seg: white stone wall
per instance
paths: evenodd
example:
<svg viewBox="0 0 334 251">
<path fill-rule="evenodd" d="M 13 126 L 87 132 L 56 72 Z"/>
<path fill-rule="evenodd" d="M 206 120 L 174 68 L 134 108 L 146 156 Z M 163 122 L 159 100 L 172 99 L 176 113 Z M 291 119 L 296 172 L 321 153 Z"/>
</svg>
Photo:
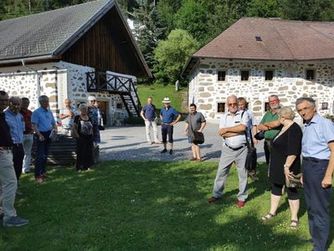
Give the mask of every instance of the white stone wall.
<svg viewBox="0 0 334 251">
<path fill-rule="evenodd" d="M 47 95 L 50 99 L 50 107 L 56 116 L 56 113 L 58 108 L 57 99 L 57 70 L 53 68 L 51 64 L 41 64 L 39 65 L 32 65 L 28 67 L 20 66 L 14 67 L 0 68 L 0 89 L 8 92 L 9 96 L 13 96 L 26 97 L 30 99 L 30 104 L 29 109 L 33 110 L 39 107 L 38 100 L 39 95 Z"/>
<path fill-rule="evenodd" d="M 322 62 L 288 63 L 290 62 L 267 62 L 216 60 L 202 59 L 199 65 L 194 69 L 190 78 L 189 89 L 189 102 L 194 101 L 198 106 L 198 110 L 202 112 L 209 121 L 219 121 L 221 114 L 217 112 L 217 103 L 225 103 L 228 96 L 233 94 L 239 97 L 245 97 L 249 103 L 249 109 L 251 110 L 259 121 L 265 112 L 265 102 L 267 102 L 268 96 L 274 94 L 279 96 L 282 105 L 294 108 L 295 101 L 298 97 L 305 96 L 312 96 L 317 102 L 319 113 L 323 115 L 328 114 L 333 114 L 334 104 L 334 61 Z M 305 80 L 306 69 L 314 69 L 316 73 L 314 81 Z M 241 81 L 240 70 L 250 70 L 249 81 Z M 265 70 L 274 70 L 274 78 L 270 81 L 265 81 Z M 218 81 L 218 71 L 226 71 L 226 76 L 225 81 Z M 329 109 L 325 110 L 320 109 L 323 102 L 328 102 Z"/>
<path fill-rule="evenodd" d="M 108 103 L 107 111 L 108 125 L 120 125 L 123 120 L 128 116 L 127 112 L 119 95 L 113 95 L 106 92 L 102 93 L 87 92 L 86 76 L 86 72 L 96 71 L 93 67 L 82 66 L 61 61 L 59 62 L 22 66 L 0 68 L 0 90 L 6 91 L 11 96 L 27 97 L 31 101 L 29 109 L 34 110 L 39 107 L 38 100 L 39 95 L 47 95 L 50 100 L 50 107 L 54 114 L 55 119 L 59 115 L 59 111 L 64 107 L 64 99 L 68 98 L 72 100 L 74 104 L 78 104 L 82 102 L 86 102 L 89 95 L 95 96 L 99 101 L 103 101 Z M 132 76 L 110 72 L 110 73 L 131 78 L 136 82 L 136 77 Z M 118 109 L 116 104 L 121 104 L 122 108 Z"/>
</svg>

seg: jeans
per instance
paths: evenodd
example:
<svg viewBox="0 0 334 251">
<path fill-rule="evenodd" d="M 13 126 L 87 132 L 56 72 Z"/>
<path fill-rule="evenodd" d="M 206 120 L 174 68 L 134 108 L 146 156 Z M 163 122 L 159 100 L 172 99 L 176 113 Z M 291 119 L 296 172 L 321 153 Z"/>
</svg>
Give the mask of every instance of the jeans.
<svg viewBox="0 0 334 251">
<path fill-rule="evenodd" d="M 0 187 L 0 205 L 1 203 L 3 208 L 4 216 L 3 220 L 5 221 L 14 216 L 16 216 L 16 211 L 14 207 L 16 193 L 17 187 L 17 181 L 15 172 L 13 166 L 13 156 L 11 150 L 0 150 L 0 182 L 1 186 Z"/>
<path fill-rule="evenodd" d="M 23 172 L 27 172 L 30 170 L 31 160 L 31 153 L 33 142 L 33 134 L 25 134 L 23 140 L 24 155 L 23 164 Z"/>
<path fill-rule="evenodd" d="M 49 145 L 50 141 L 49 136 L 51 132 L 52 131 L 49 131 L 45 132 L 39 132 L 44 136 L 45 140 L 41 142 L 37 136 L 35 137 L 37 149 L 36 155 L 35 172 L 35 177 L 39 177 L 45 174 L 46 172 L 46 167 L 48 152 Z"/>
<path fill-rule="evenodd" d="M 150 142 L 159 142 L 158 136 L 157 123 L 154 121 L 145 120 L 146 137 L 147 141 Z M 155 140 L 151 140 L 151 134 L 150 136 L 151 128 L 153 129 L 153 135 L 152 135 L 154 139 Z"/>
</svg>

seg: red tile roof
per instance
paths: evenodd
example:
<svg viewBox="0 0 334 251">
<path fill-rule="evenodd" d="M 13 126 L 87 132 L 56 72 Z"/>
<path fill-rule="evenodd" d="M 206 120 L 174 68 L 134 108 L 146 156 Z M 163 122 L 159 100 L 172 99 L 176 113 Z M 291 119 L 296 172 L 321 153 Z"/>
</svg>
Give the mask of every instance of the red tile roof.
<svg viewBox="0 0 334 251">
<path fill-rule="evenodd" d="M 213 58 L 236 59 L 265 60 L 306 60 L 329 59 L 334 59 L 334 22 L 322 22 L 296 21 L 276 19 L 258 18 L 241 18 L 217 37 L 203 47 L 192 56 L 195 57 L 206 57 Z M 256 37 L 261 41 L 257 41 Z"/>
</svg>

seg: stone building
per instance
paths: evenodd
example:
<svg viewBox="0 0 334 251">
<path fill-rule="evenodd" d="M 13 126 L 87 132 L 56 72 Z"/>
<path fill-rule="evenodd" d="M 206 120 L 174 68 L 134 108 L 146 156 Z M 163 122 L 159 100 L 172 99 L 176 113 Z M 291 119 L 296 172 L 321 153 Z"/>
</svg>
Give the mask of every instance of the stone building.
<svg viewBox="0 0 334 251">
<path fill-rule="evenodd" d="M 260 119 L 266 111 L 268 96 L 274 94 L 279 95 L 282 105 L 294 107 L 295 99 L 302 96 L 312 96 L 317 102 L 318 111 L 322 114 L 334 114 L 334 22 L 309 22 L 259 18 L 241 18 L 221 34 L 199 50 L 191 57 L 182 74 L 189 77 L 189 101 L 197 104 L 200 111 L 211 121 L 218 121 L 222 113 L 227 109 L 225 104 L 227 96 L 232 94 L 245 97 L 249 103 L 249 109 L 253 111 L 256 118 Z"/>
<path fill-rule="evenodd" d="M 5 20 L 0 22 L 0 89 L 7 91 L 11 95 L 28 97 L 31 101 L 30 109 L 34 110 L 38 105 L 38 96 L 45 95 L 50 96 L 50 106 L 56 118 L 63 105 L 64 98 L 70 98 L 76 105 L 82 102 L 86 102 L 89 95 L 96 96 L 100 104 L 100 109 L 104 112 L 106 125 L 116 125 L 127 116 L 138 116 L 140 103 L 136 90 L 137 77 L 145 78 L 152 77 L 148 67 L 115 0 L 99 0 L 69 7 L 13 19 Z"/>
</svg>

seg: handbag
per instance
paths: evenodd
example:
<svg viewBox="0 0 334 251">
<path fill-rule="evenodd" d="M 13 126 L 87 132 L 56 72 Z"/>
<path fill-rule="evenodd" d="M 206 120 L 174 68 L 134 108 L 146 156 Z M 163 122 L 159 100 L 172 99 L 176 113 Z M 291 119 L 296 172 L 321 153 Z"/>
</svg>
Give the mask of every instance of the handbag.
<svg viewBox="0 0 334 251">
<path fill-rule="evenodd" d="M 251 142 L 248 141 L 247 133 L 246 131 L 244 132 L 246 140 L 247 150 L 248 150 L 245 165 L 245 169 L 250 172 L 256 172 L 257 162 L 257 151 L 255 147 L 254 148 L 254 143 L 252 137 L 252 133 L 250 129 L 250 136 Z M 241 119 L 244 113 L 244 111 L 241 116 Z"/>
<path fill-rule="evenodd" d="M 286 187 L 291 188 L 299 188 L 303 187 L 303 183 L 302 185 L 300 178 L 302 177 L 302 173 L 296 174 L 291 173 L 292 179 L 286 179 Z"/>
<path fill-rule="evenodd" d="M 203 144 L 205 140 L 204 138 L 204 134 L 202 132 L 194 131 L 193 133 L 192 142 L 195 144 Z"/>
<path fill-rule="evenodd" d="M 259 140 L 263 140 L 265 136 L 264 134 L 266 133 L 264 131 L 260 131 L 258 132 L 254 135 L 255 140 L 256 139 Z"/>
<path fill-rule="evenodd" d="M 195 131 L 193 130 L 190 117 L 189 118 L 189 123 L 191 131 L 193 132 L 192 137 L 192 143 L 197 144 L 203 144 L 205 142 L 204 135 L 202 132 Z"/>
</svg>

